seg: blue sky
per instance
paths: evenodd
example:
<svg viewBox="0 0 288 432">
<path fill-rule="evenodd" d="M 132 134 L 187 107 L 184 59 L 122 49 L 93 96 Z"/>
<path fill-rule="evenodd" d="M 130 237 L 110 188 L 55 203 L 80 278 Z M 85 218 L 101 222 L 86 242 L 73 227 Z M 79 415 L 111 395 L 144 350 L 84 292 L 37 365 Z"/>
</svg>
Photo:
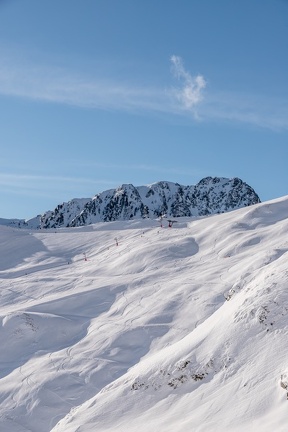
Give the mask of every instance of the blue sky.
<svg viewBox="0 0 288 432">
<path fill-rule="evenodd" d="M 98 192 L 126 183 L 137 186 L 167 180 L 187 185 L 195 184 L 205 176 L 239 177 L 254 188 L 263 202 L 287 194 L 288 161 L 288 0 L 280 0 L 135 0 L 50 0 L 44 3 L 37 0 L 0 0 L 0 131 L 1 147 L 0 170 L 0 218 L 30 218 L 74 197 L 91 197 Z"/>
</svg>

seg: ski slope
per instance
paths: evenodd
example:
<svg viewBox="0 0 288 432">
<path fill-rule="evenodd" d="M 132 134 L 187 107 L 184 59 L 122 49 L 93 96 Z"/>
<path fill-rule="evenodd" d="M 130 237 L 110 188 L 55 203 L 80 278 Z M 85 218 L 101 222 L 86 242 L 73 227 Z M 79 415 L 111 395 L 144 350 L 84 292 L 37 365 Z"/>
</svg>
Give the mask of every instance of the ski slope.
<svg viewBox="0 0 288 432">
<path fill-rule="evenodd" d="M 84 227 L 32 231 L 0 226 L 0 345 L 0 430 L 4 432 L 148 432 L 239 432 L 287 432 L 288 387 L 288 196 L 279 199 L 219 215 L 202 218 L 181 218 L 169 229 L 167 221 L 148 220 L 100 223 Z"/>
</svg>

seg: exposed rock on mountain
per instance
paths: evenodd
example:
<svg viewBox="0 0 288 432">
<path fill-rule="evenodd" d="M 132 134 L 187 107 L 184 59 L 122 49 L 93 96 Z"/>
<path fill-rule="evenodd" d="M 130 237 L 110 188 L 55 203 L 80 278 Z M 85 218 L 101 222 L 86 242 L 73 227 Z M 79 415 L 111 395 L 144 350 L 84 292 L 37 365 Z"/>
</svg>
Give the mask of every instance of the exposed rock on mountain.
<svg viewBox="0 0 288 432">
<path fill-rule="evenodd" d="M 78 201 L 76 206 L 72 204 L 75 200 L 57 207 L 54 211 L 42 215 L 40 224 L 41 228 L 53 228 L 63 226 L 80 226 L 102 221 L 127 220 L 137 218 L 154 218 L 164 215 L 168 217 L 195 216 L 202 216 L 224 212 L 258 203 L 260 199 L 253 189 L 239 178 L 230 179 L 214 177 L 203 178 L 196 186 L 183 186 L 177 183 L 162 181 L 146 186 L 135 187 L 131 184 L 124 184 L 116 189 L 105 191 L 96 195 L 90 200 Z"/>
<path fill-rule="evenodd" d="M 53 211 L 49 211 L 28 221 L 14 220 L 9 225 L 31 228 L 50 228 L 82 226 L 102 221 L 128 220 L 136 218 L 156 218 L 162 216 L 175 218 L 180 217 L 204 216 L 213 214 L 226 212 L 243 207 L 252 205 L 261 202 L 253 188 L 238 178 L 233 178 L 205 177 L 197 185 L 185 186 L 175 183 L 162 181 L 146 186 L 135 187 L 131 184 L 124 184 L 116 189 L 107 190 L 96 195 L 92 198 L 75 199 L 57 206 Z"/>
<path fill-rule="evenodd" d="M 76 215 L 80 214 L 83 209 L 87 203 L 88 203 L 92 200 L 88 198 L 83 198 L 81 199 L 74 199 L 66 203 L 59 204 L 53 211 L 49 211 L 43 214 L 40 218 L 40 228 L 45 228 L 66 227 L 70 226 L 71 221 L 75 218 Z"/>
</svg>

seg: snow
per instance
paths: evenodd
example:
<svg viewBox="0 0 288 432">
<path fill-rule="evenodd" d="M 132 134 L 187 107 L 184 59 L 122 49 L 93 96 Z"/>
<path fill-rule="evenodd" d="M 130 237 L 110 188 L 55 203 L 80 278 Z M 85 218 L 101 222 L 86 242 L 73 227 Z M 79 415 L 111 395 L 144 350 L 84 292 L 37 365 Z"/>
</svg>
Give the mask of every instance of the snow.
<svg viewBox="0 0 288 432">
<path fill-rule="evenodd" d="M 287 342 L 288 328 L 288 196 L 275 200 L 223 214 L 199 218 L 178 218 L 172 229 L 164 218 L 162 229 L 159 220 L 141 220 L 100 223 L 84 227 L 43 230 L 31 230 L 0 226 L 0 344 L 0 430 L 12 432 L 89 432 L 135 432 L 181 432 L 240 431 L 283 432 L 287 430 L 288 354 Z"/>
</svg>

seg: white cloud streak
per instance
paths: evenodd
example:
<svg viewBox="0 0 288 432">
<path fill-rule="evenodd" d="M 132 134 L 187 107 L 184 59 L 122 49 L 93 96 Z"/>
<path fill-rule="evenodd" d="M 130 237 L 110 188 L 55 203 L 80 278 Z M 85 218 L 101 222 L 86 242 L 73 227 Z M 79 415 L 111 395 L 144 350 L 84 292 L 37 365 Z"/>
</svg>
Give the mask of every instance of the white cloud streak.
<svg viewBox="0 0 288 432">
<path fill-rule="evenodd" d="M 238 92 L 227 92 L 223 91 L 210 93 L 209 97 L 203 103 L 203 112 L 205 112 L 205 117 L 206 121 L 251 125 L 258 128 L 266 128 L 276 132 L 288 130 L 288 105 L 286 100 L 275 97 L 265 97 L 265 95 L 245 94 L 243 91 L 240 95 Z"/>
<path fill-rule="evenodd" d="M 55 193 L 56 189 L 59 196 L 61 191 L 67 193 L 67 191 L 71 191 L 71 193 L 77 193 L 78 189 L 82 193 L 83 188 L 95 189 L 97 191 L 100 185 L 104 185 L 105 189 L 109 184 L 113 186 L 115 183 L 110 180 L 100 179 L 96 180 L 82 177 L 48 175 L 36 175 L 13 173 L 0 173 L 0 185 L 3 190 L 29 196 L 40 196 L 47 193 L 52 197 Z"/>
<path fill-rule="evenodd" d="M 133 171 L 144 172 L 149 172 L 157 174 L 159 178 L 159 173 L 166 176 L 167 175 L 171 176 L 171 174 L 176 175 L 189 176 L 190 178 L 192 174 L 199 177 L 207 175 L 207 172 L 194 168 L 188 170 L 184 170 L 183 167 L 165 167 L 158 165 L 134 164 L 130 164 L 126 165 L 121 163 L 121 167 L 117 164 L 106 163 L 88 162 L 80 163 L 80 165 L 85 167 L 107 169 L 111 170 L 115 169 L 123 171 L 124 173 Z M 79 168 L 79 161 L 77 161 L 77 165 Z"/>
<path fill-rule="evenodd" d="M 69 183 L 76 180 L 76 178 L 73 177 L 45 175 L 37 175 L 10 173 L 0 173 L 0 184 L 6 183 L 7 182 L 11 184 L 17 183 L 17 184 L 24 181 L 35 182 L 43 182 L 52 181 L 57 183 L 60 182 L 67 182 Z M 87 178 L 82 178 L 77 177 L 77 181 L 77 182 L 86 183 L 95 183 L 95 181 L 91 179 Z"/>
<path fill-rule="evenodd" d="M 38 101 L 57 103 L 75 106 L 82 108 L 107 110 L 144 111 L 168 112 L 173 111 L 173 107 L 167 105 L 167 96 L 164 89 L 128 85 L 124 83 L 97 77 L 85 76 L 67 70 L 63 68 L 54 67 L 36 66 L 27 64 L 17 65 L 7 63 L 0 65 L 0 94 L 8 96 L 20 97 Z"/>
<path fill-rule="evenodd" d="M 202 75 L 197 75 L 196 77 L 192 77 L 190 73 L 185 70 L 181 57 L 173 55 L 170 60 L 172 64 L 172 71 L 177 79 L 182 83 L 181 88 L 176 89 L 175 94 L 177 98 L 182 105 L 184 109 L 192 111 L 196 115 L 195 107 L 202 101 L 203 97 L 203 91 L 206 86 L 206 81 Z"/>
<path fill-rule="evenodd" d="M 173 116 L 181 116 L 188 121 L 199 118 L 203 121 L 238 123 L 279 131 L 288 129 L 288 101 L 250 94 L 245 96 L 242 92 L 227 93 L 210 89 L 203 98 L 203 93 L 206 87 L 206 81 L 202 75 L 193 76 L 184 67 L 181 57 L 174 55 L 171 58 L 173 76 L 177 79 L 179 87 L 168 89 L 158 87 L 132 85 L 128 82 L 110 80 L 94 76 L 85 76 L 67 69 L 54 66 L 37 65 L 32 62 L 20 60 L 17 56 L 2 55 L 0 51 L 0 95 L 25 98 L 36 101 L 64 104 L 83 108 L 113 111 L 124 111 L 135 114 L 144 113 L 150 115 L 159 114 Z"/>
</svg>

